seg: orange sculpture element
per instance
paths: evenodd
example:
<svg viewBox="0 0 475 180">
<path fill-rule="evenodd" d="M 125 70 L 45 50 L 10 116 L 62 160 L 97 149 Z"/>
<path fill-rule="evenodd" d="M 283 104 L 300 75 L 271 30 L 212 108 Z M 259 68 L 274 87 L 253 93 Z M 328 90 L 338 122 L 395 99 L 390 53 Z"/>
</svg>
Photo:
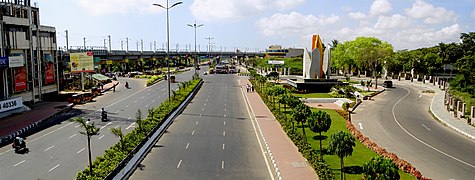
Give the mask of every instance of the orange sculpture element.
<svg viewBox="0 0 475 180">
<path fill-rule="evenodd" d="M 320 74 L 319 73 L 318 78 L 322 78 L 323 76 L 323 45 L 322 41 L 319 36 L 320 35 L 313 35 L 312 44 L 312 51 L 316 49 L 318 49 L 320 58 L 317 60 L 321 61 L 318 63 L 319 67 L 318 66 L 319 70 Z"/>
</svg>

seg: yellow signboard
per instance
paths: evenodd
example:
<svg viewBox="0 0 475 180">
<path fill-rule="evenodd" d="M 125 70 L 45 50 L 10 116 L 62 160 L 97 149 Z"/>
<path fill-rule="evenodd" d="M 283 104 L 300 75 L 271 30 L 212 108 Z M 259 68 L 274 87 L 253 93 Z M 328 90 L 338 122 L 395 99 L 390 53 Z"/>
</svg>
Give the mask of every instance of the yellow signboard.
<svg viewBox="0 0 475 180">
<path fill-rule="evenodd" d="M 82 53 L 71 53 L 70 56 L 70 63 L 71 71 L 74 72 L 82 72 L 80 71 L 89 72 L 94 71 L 93 54 L 92 52 L 86 52 Z"/>
<path fill-rule="evenodd" d="M 105 62 L 109 65 L 113 64 L 113 60 L 108 60 Z"/>
</svg>

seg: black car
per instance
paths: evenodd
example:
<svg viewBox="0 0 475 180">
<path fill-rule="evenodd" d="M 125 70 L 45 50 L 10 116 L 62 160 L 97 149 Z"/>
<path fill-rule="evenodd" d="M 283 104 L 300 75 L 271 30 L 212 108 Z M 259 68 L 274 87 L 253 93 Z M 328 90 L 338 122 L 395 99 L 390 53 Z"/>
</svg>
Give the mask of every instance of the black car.
<svg viewBox="0 0 475 180">
<path fill-rule="evenodd" d="M 389 80 L 385 81 L 384 80 L 383 87 L 389 88 L 393 87 L 393 82 Z"/>
<path fill-rule="evenodd" d="M 276 78 L 280 75 L 279 74 L 278 72 L 271 72 L 265 76 L 267 77 L 265 78 L 270 78 L 271 77 Z"/>
</svg>

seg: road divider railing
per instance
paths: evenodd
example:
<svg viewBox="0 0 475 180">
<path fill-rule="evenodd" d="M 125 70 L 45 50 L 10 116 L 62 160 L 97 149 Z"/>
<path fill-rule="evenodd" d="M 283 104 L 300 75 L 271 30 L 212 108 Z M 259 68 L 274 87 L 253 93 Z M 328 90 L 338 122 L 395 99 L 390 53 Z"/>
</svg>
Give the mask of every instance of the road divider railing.
<svg viewBox="0 0 475 180">
<path fill-rule="evenodd" d="M 188 82 L 184 82 L 180 83 L 180 87 L 178 91 L 173 91 L 173 95 L 169 101 L 165 101 L 157 108 L 153 110 L 149 110 L 149 116 L 143 120 L 137 121 L 138 127 L 124 136 L 124 140 L 119 141 L 117 144 L 106 150 L 104 155 L 97 157 L 93 164 L 92 172 L 89 171 L 89 167 L 83 171 L 78 173 L 76 179 L 128 179 L 140 163 L 145 157 L 146 154 L 150 152 L 154 145 L 166 131 L 176 117 L 183 111 L 199 90 L 203 83 L 202 79 L 195 79 Z M 139 133 L 144 133 L 143 135 Z"/>
</svg>

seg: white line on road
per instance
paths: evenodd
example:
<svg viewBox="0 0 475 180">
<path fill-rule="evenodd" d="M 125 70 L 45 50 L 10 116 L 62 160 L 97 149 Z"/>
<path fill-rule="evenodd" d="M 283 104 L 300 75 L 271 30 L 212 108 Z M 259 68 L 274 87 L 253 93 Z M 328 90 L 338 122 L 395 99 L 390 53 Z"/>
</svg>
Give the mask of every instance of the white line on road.
<svg viewBox="0 0 475 180">
<path fill-rule="evenodd" d="M 134 103 L 137 103 L 137 100 L 135 100 Z"/>
<path fill-rule="evenodd" d="M 120 125 L 118 125 L 114 127 L 116 128 L 116 129 L 120 127 Z"/>
<path fill-rule="evenodd" d="M 153 99 L 152 104 L 156 102 L 156 100 L 154 100 Z"/>
<path fill-rule="evenodd" d="M 224 110 L 225 111 L 227 111 L 226 107 Z"/>
<path fill-rule="evenodd" d="M 54 146 L 54 145 L 44 150 L 44 152 L 45 152 L 53 148 Z"/>
<path fill-rule="evenodd" d="M 222 149 L 225 150 L 225 144 L 223 144 Z"/>
<path fill-rule="evenodd" d="M 146 105 L 145 108 L 146 108 L 150 105 Z"/>
<path fill-rule="evenodd" d="M 188 149 L 188 148 L 190 144 L 191 143 L 187 143 L 186 148 L 184 149 Z"/>
<path fill-rule="evenodd" d="M 105 135 L 103 135 L 98 138 L 98 139 L 102 139 Z"/>
<path fill-rule="evenodd" d="M 161 90 L 162 92 L 166 90 L 165 88 Z"/>
<path fill-rule="evenodd" d="M 201 110 L 204 111 L 204 108 Z"/>
<path fill-rule="evenodd" d="M 423 96 L 421 95 L 420 95 L 419 98 Z"/>
<path fill-rule="evenodd" d="M 202 115 L 201 113 L 199 117 L 202 117 Z"/>
<path fill-rule="evenodd" d="M 222 162 L 222 169 L 224 169 L 224 164 L 225 164 L 223 160 Z"/>
<path fill-rule="evenodd" d="M 78 154 L 85 150 L 85 148 L 80 149 L 82 150 L 77 151 L 77 155 Z"/>
<path fill-rule="evenodd" d="M 363 129 L 362 123 L 360 121 L 358 124 L 361 130 L 362 129 Z"/>
<path fill-rule="evenodd" d="M 82 125 L 79 125 L 75 126 L 75 128 L 77 128 L 81 126 Z"/>
<path fill-rule="evenodd" d="M 128 120 L 132 119 L 132 117 L 128 117 Z"/>
<path fill-rule="evenodd" d="M 131 105 L 126 105 L 125 108 L 127 108 Z"/>
<path fill-rule="evenodd" d="M 225 127 L 226 124 L 226 121 L 223 122 Z"/>
<path fill-rule="evenodd" d="M 18 163 L 12 166 L 14 166 L 15 167 L 25 162 L 27 160 L 23 160 Z"/>
<path fill-rule="evenodd" d="M 76 136 L 78 134 L 74 134 L 70 136 L 69 139 L 70 139 Z"/>
<path fill-rule="evenodd" d="M 126 130 L 130 129 L 131 127 L 135 125 L 135 122 L 133 123 L 126 128 Z"/>
<path fill-rule="evenodd" d="M 179 168 L 182 162 L 182 160 L 180 160 L 177 166 L 177 168 Z"/>
<path fill-rule="evenodd" d="M 206 103 L 203 105 L 206 106 Z"/>
<path fill-rule="evenodd" d="M 429 131 L 431 131 L 431 129 L 426 126 L 427 125 L 422 124 L 423 127 Z"/>
<path fill-rule="evenodd" d="M 101 130 L 108 126 L 108 125 L 112 124 L 112 122 L 108 122 L 107 124 L 100 128 Z"/>
<path fill-rule="evenodd" d="M 194 124 L 198 125 L 199 121 L 195 121 L 197 122 Z"/>
<path fill-rule="evenodd" d="M 192 135 L 194 135 L 195 131 L 193 130 L 191 134 Z"/>
<path fill-rule="evenodd" d="M 146 97 L 142 96 L 141 99 L 144 99 Z"/>
<path fill-rule="evenodd" d="M 59 164 L 57 164 L 57 165 L 50 169 L 49 172 L 53 171 L 55 169 L 61 165 Z"/>
<path fill-rule="evenodd" d="M 117 111 L 113 113 L 116 114 L 120 112 L 120 110 L 117 110 Z"/>
<path fill-rule="evenodd" d="M 225 106 L 227 106 L 226 102 L 224 105 Z"/>
<path fill-rule="evenodd" d="M 223 136 L 227 135 L 226 134 L 225 130 L 224 132 L 223 130 Z"/>
<path fill-rule="evenodd" d="M 227 117 L 225 113 L 224 117 L 226 118 Z"/>
</svg>

